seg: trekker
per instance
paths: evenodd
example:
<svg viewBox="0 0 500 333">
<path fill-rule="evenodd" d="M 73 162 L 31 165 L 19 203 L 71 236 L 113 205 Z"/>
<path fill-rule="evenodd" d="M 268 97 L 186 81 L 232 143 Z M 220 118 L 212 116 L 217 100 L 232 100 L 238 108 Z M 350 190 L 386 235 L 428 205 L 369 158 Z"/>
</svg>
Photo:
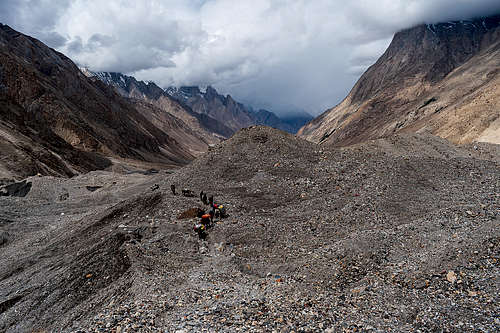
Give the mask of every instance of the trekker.
<svg viewBox="0 0 500 333">
<path fill-rule="evenodd" d="M 202 201 L 206 206 L 208 204 L 206 192 L 205 194 L 204 192 Z"/>
<path fill-rule="evenodd" d="M 200 193 L 200 199 L 203 204 L 203 196 L 204 192 L 202 190 Z"/>
<path fill-rule="evenodd" d="M 193 228 L 195 232 L 197 232 L 199 239 L 206 239 L 207 234 L 206 233 L 206 228 L 203 224 L 199 223 L 193 227 Z"/>
<path fill-rule="evenodd" d="M 212 219 L 211 214 L 203 214 L 201 217 L 200 224 L 204 225 L 207 229 L 208 228 L 211 226 L 211 222 L 213 221 L 213 217 Z"/>
<path fill-rule="evenodd" d="M 227 218 L 226 209 L 222 204 L 218 206 L 218 209 L 220 213 L 220 218 L 225 218 L 226 216 Z"/>
<path fill-rule="evenodd" d="M 211 211 L 215 218 L 219 218 L 220 214 L 220 213 L 217 207 L 218 207 L 217 204 L 213 204 L 212 206 L 211 204 Z"/>
<path fill-rule="evenodd" d="M 226 211 L 225 207 L 221 204 L 213 204 L 212 206 L 212 210 L 215 217 L 221 219 L 225 217 L 226 217 Z"/>
<path fill-rule="evenodd" d="M 175 185 L 173 183 L 171 186 L 171 190 L 174 196 L 175 195 L 176 195 Z"/>
</svg>

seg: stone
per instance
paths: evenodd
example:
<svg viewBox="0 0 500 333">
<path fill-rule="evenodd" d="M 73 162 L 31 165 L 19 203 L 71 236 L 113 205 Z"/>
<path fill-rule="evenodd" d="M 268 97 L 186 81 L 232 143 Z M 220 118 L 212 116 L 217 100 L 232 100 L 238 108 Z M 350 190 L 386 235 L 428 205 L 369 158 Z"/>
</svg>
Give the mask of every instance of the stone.
<svg viewBox="0 0 500 333">
<path fill-rule="evenodd" d="M 446 276 L 447 280 L 451 283 L 455 283 L 457 279 L 457 277 L 454 271 L 449 271 Z"/>
</svg>

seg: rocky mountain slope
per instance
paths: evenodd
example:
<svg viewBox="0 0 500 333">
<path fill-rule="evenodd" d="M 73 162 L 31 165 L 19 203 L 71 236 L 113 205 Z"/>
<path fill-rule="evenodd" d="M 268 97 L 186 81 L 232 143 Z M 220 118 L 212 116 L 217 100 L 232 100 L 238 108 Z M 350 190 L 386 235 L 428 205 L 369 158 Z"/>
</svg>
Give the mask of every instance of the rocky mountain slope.
<svg viewBox="0 0 500 333">
<path fill-rule="evenodd" d="M 221 122 L 205 114 L 201 114 L 193 111 L 189 106 L 181 104 L 153 82 L 138 81 L 134 77 L 114 72 L 94 72 L 82 68 L 82 72 L 89 77 L 98 79 L 113 87 L 122 96 L 137 100 L 142 100 L 178 118 L 188 125 L 193 132 L 198 133 L 199 137 L 209 144 L 217 143 L 233 134 L 233 130 Z"/>
<path fill-rule="evenodd" d="M 398 133 L 431 133 L 448 139 L 456 143 L 469 143 L 475 141 L 500 143 L 500 15 L 470 21 L 450 22 L 431 25 L 422 25 L 396 33 L 387 51 L 362 76 L 345 99 L 340 104 L 324 113 L 299 130 L 298 134 L 315 142 L 329 142 L 338 145 L 346 145 Z"/>
<path fill-rule="evenodd" d="M 114 87 L 117 92 L 123 96 L 146 101 L 163 110 L 174 115 L 188 124 L 204 138 L 212 143 L 220 142 L 221 137 L 228 138 L 239 129 L 253 125 L 265 125 L 296 134 L 297 130 L 313 118 L 305 112 L 297 115 L 291 115 L 281 118 L 269 111 L 261 109 L 256 111 L 236 101 L 230 96 L 222 96 L 210 85 L 203 93 L 198 86 L 169 87 L 165 91 L 153 82 L 138 81 L 134 77 L 114 72 L 93 72 L 86 68 L 81 68 L 82 72 L 89 77 L 96 78 Z"/>
<path fill-rule="evenodd" d="M 113 163 L 106 157 L 131 159 L 171 165 L 185 164 L 194 157 L 187 148 L 167 134 L 168 130 L 164 126 L 162 130 L 155 126 L 132 105 L 102 82 L 91 81 L 83 75 L 70 59 L 48 47 L 39 41 L 16 31 L 5 25 L 0 25 L 0 148 L 0 178 L 24 177 L 38 173 L 63 176 L 70 176 L 80 172 L 105 168 Z"/>
<path fill-rule="evenodd" d="M 68 179 L 35 176 L 26 180 L 33 185 L 26 197 L 0 197 L 0 331 L 12 332 L 31 331 L 217 331 L 221 332 L 248 331 L 380 331 L 499 331 L 500 227 L 499 145 L 482 144 L 459 146 L 429 135 L 402 135 L 343 148 L 315 144 L 270 128 L 254 127 L 242 130 L 187 166 L 169 175 L 118 175 L 99 171 Z M 193 207 L 207 208 L 195 197 L 173 196 L 169 185 L 207 192 L 227 207 L 228 216 L 209 230 L 207 240 L 199 240 L 192 229 L 195 219 L 178 219 L 181 213 Z"/>
</svg>

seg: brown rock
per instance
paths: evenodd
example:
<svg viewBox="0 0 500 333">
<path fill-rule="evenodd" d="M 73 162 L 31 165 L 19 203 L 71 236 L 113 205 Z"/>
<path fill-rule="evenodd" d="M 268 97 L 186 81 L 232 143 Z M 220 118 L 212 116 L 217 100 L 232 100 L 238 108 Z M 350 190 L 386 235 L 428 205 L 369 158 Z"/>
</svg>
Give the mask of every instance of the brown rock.
<svg viewBox="0 0 500 333">
<path fill-rule="evenodd" d="M 446 276 L 446 279 L 451 283 L 455 283 L 457 279 L 457 276 L 454 271 L 449 271 Z"/>
</svg>

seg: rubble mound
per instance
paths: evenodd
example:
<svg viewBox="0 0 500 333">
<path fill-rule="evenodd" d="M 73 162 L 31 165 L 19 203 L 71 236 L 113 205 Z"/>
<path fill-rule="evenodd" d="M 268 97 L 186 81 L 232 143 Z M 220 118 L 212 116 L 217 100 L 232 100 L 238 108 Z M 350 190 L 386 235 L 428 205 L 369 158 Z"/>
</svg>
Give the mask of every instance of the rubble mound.
<svg viewBox="0 0 500 333">
<path fill-rule="evenodd" d="M 185 211 L 178 215 L 178 219 L 197 218 L 201 217 L 205 212 L 204 210 L 198 207 L 194 208 L 191 208 Z"/>
<path fill-rule="evenodd" d="M 168 175 L 121 175 L 96 173 L 59 182 L 41 180 L 25 198 L 0 197 L 0 230 L 10 233 L 8 243 L 3 245 L 0 260 L 0 330 L 14 332 L 19 330 L 96 331 L 326 331 L 498 331 L 498 285 L 500 248 L 499 203 L 500 193 L 498 151 L 495 145 L 457 146 L 431 136 L 404 136 L 384 139 L 342 149 L 311 143 L 271 128 L 251 127 L 240 131 L 188 165 Z M 177 219 L 180 214 L 200 204 L 199 198 L 171 194 L 170 185 L 204 192 L 229 210 L 230 217 L 215 220 L 205 240 L 200 240 L 192 228 L 197 218 Z M 54 195 L 43 198 L 40 192 L 49 182 Z M 69 192 L 68 198 L 62 202 L 56 198 L 63 187 Z M 99 191 L 90 192 L 84 187 L 89 184 L 104 185 Z"/>
</svg>

